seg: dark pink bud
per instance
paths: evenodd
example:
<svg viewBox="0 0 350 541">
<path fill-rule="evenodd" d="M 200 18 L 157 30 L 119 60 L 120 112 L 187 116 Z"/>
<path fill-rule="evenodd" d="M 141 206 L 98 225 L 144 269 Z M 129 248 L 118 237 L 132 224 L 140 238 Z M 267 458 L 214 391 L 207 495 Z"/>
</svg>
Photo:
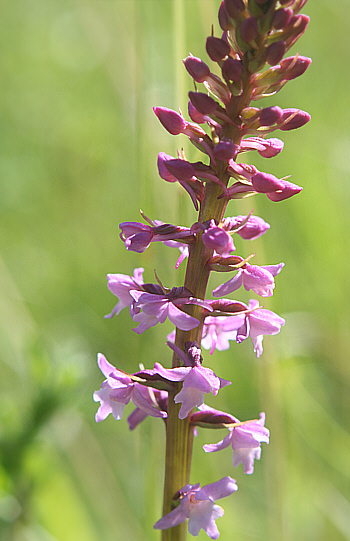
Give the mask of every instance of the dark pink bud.
<svg viewBox="0 0 350 541">
<path fill-rule="evenodd" d="M 229 16 L 226 10 L 225 5 L 223 0 L 222 2 L 219 9 L 218 16 L 219 24 L 222 30 L 226 31 L 233 27 L 230 23 Z"/>
<path fill-rule="evenodd" d="M 279 0 L 281 5 L 283 6 L 288 5 L 290 5 L 294 3 L 294 0 Z"/>
<path fill-rule="evenodd" d="M 230 253 L 235 250 L 235 248 L 232 237 L 225 231 L 219 227 L 214 225 L 214 226 L 209 228 L 203 233 L 202 237 L 202 241 L 208 249 L 215 250 L 219 255 L 229 256 Z"/>
<path fill-rule="evenodd" d="M 271 193 L 267 193 L 267 197 L 272 201 L 276 202 L 284 200 L 291 197 L 296 194 L 300 192 L 303 188 L 297 185 L 292 183 L 285 180 L 282 180 L 283 186 L 282 190 L 278 190 L 278 191 Z"/>
<path fill-rule="evenodd" d="M 224 0 L 224 3 L 226 10 L 230 17 L 234 19 L 238 16 L 241 11 L 244 11 L 245 7 L 243 0 Z"/>
<path fill-rule="evenodd" d="M 257 193 L 265 193 L 274 192 L 278 190 L 283 190 L 284 186 L 281 180 L 271 174 L 259 172 L 252 176 L 252 184 Z"/>
<path fill-rule="evenodd" d="M 188 113 L 192 121 L 198 124 L 200 124 L 205 123 L 208 119 L 209 118 L 205 115 L 200 114 L 197 110 L 193 105 L 189 99 L 188 106 Z"/>
<path fill-rule="evenodd" d="M 282 29 L 289 24 L 290 21 L 293 15 L 293 10 L 291 9 L 286 8 L 282 8 L 275 11 L 272 22 L 272 26 L 276 29 Z"/>
<path fill-rule="evenodd" d="M 189 56 L 183 60 L 186 69 L 190 75 L 195 81 L 199 83 L 203 83 L 210 75 L 210 70 L 208 66 L 199 58 L 193 56 Z"/>
<path fill-rule="evenodd" d="M 289 57 L 282 60 L 280 64 L 281 69 L 285 71 L 283 78 L 286 80 L 291 80 L 302 75 L 306 70 L 312 62 L 311 58 L 306 57 L 302 56 L 294 57 Z"/>
<path fill-rule="evenodd" d="M 272 106 L 264 109 L 263 108 L 260 114 L 259 121 L 260 126 L 271 126 L 278 122 L 279 122 L 283 115 L 283 111 L 280 107 L 276 106 Z"/>
<path fill-rule="evenodd" d="M 194 175 L 195 177 L 195 170 L 193 166 L 188 162 L 184 160 L 180 159 L 174 159 L 172 160 L 164 161 L 164 165 L 171 175 L 175 177 L 180 181 L 186 181 L 191 180 Z"/>
<path fill-rule="evenodd" d="M 271 139 L 264 140 L 265 145 L 266 145 L 264 150 L 258 150 L 258 153 L 263 157 L 269 158 L 274 157 L 278 154 L 283 150 L 284 142 L 277 138 L 269 138 Z"/>
<path fill-rule="evenodd" d="M 213 114 L 217 108 L 218 104 L 215 100 L 206 94 L 198 92 L 194 92 L 190 91 L 189 93 L 189 97 L 193 106 L 196 108 L 198 112 L 204 115 Z"/>
<path fill-rule="evenodd" d="M 286 51 L 286 42 L 284 41 L 279 41 L 277 42 L 272 43 L 267 47 L 266 52 L 266 62 L 272 66 L 278 65 L 281 60 L 282 60 L 284 55 Z"/>
<path fill-rule="evenodd" d="M 224 58 L 230 53 L 230 47 L 227 42 L 219 38 L 213 36 L 209 36 L 206 41 L 206 50 L 211 60 L 216 62 L 220 62 Z"/>
<path fill-rule="evenodd" d="M 223 161 L 227 161 L 231 159 L 233 159 L 237 156 L 239 148 L 239 146 L 235 144 L 231 141 L 221 141 L 213 148 L 213 153 L 216 159 Z"/>
<path fill-rule="evenodd" d="M 177 178 L 170 174 L 168 170 L 165 166 L 165 162 L 170 160 L 174 160 L 173 156 L 167 154 L 163 152 L 162 152 L 158 154 L 157 164 L 160 177 L 168 182 L 177 182 Z"/>
<path fill-rule="evenodd" d="M 288 26 L 289 29 L 290 27 L 294 29 L 293 36 L 293 42 L 304 33 L 308 25 L 310 18 L 306 15 L 303 14 L 299 14 L 292 17 Z"/>
<path fill-rule="evenodd" d="M 307 112 L 293 108 L 283 109 L 283 114 L 280 122 L 284 124 L 279 128 L 283 131 L 286 131 L 299 128 L 306 124 L 312 118 Z M 290 118 L 290 120 L 287 119 Z"/>
<path fill-rule="evenodd" d="M 241 26 L 241 36 L 243 40 L 249 43 L 250 42 L 255 40 L 259 33 L 257 21 L 255 17 L 250 17 L 246 19 L 245 19 Z"/>
<path fill-rule="evenodd" d="M 186 122 L 184 118 L 180 114 L 173 110 L 163 107 L 153 107 L 154 112 L 166 130 L 171 134 L 176 135 L 182 133 L 186 128 Z"/>
<path fill-rule="evenodd" d="M 238 60 L 228 57 L 224 62 L 222 66 L 222 74 L 225 80 L 227 81 L 234 82 L 239 81 L 243 70 L 242 63 Z"/>
</svg>

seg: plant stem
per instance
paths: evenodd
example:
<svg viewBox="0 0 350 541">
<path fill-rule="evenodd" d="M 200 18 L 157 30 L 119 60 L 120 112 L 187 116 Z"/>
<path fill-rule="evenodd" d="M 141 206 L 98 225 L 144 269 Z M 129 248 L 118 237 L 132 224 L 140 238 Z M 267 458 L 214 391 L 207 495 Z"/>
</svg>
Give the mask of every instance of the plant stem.
<svg viewBox="0 0 350 541">
<path fill-rule="evenodd" d="M 173 498 L 179 490 L 189 483 L 191 466 L 193 439 L 193 429 L 189 421 L 189 416 L 181 421 L 178 416 L 180 404 L 174 404 L 174 397 L 181 389 L 182 384 L 178 383 L 174 392 L 168 394 L 168 412 L 166 434 L 166 453 L 163 516 L 167 514 L 173 509 Z M 213 252 L 206 247 L 201 240 L 201 235 L 197 235 L 196 244 L 191 245 L 184 286 L 192 292 L 194 297 L 204 299 L 210 272 L 207 262 L 212 256 Z M 207 183 L 201 205 L 198 221 L 202 223 L 214 218 L 219 224 L 223 218 L 227 204 L 227 199 L 218 197 L 222 194 L 222 188 L 214 183 Z M 200 321 L 200 325 L 190 331 L 182 331 L 177 328 L 175 343 L 182 351 L 186 341 L 196 341 L 199 345 L 201 341 L 204 320 L 202 314 L 203 309 L 197 305 L 188 305 L 183 307 L 185 311 Z M 240 111 L 250 103 L 249 76 L 245 80 L 245 90 L 239 98 L 233 98 L 229 108 L 231 118 L 237 119 Z M 187 534 L 187 524 L 183 523 L 178 526 L 162 531 L 162 541 L 185 541 Z M 230 124 L 226 124 L 223 128 L 224 134 L 236 144 L 240 144 L 241 134 L 239 128 Z M 227 162 L 218 162 L 215 171 L 218 177 L 227 185 L 229 180 L 226 170 Z M 172 366 L 174 368 L 180 366 L 181 361 L 174 352 Z"/>
</svg>

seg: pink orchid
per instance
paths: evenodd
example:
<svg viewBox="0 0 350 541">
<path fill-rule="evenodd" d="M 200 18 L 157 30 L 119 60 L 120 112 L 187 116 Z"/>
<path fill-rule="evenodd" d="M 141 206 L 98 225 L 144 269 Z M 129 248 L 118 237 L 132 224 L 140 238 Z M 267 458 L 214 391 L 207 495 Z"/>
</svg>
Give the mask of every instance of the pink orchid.
<svg viewBox="0 0 350 541">
<path fill-rule="evenodd" d="M 128 375 L 112 366 L 101 353 L 98 356 L 98 364 L 100 369 L 106 378 L 102 384 L 100 390 L 94 392 L 93 397 L 94 401 L 101 403 L 95 417 L 97 423 L 107 418 L 110 412 L 116 420 L 121 420 L 125 406 L 131 401 L 140 410 L 150 416 L 163 418 L 167 417 L 167 413 L 155 408 L 150 396 L 150 392 L 149 388 L 133 381 Z"/>
<path fill-rule="evenodd" d="M 219 533 L 215 520 L 224 515 L 224 510 L 213 502 L 219 499 L 226 497 L 238 490 L 238 488 L 235 480 L 228 476 L 216 482 L 206 485 L 201 488 L 199 483 L 195 485 L 187 485 L 179 491 L 180 505 L 155 523 L 154 528 L 162 530 L 172 528 L 184 522 L 189 518 L 188 527 L 189 534 L 197 536 L 202 528 L 212 540 L 218 539 Z"/>
<path fill-rule="evenodd" d="M 246 291 L 252 290 L 257 294 L 264 297 L 272 296 L 275 285 L 274 281 L 274 277 L 280 273 L 285 263 L 281 263 L 277 265 L 261 266 L 251 265 L 247 263 L 239 269 L 235 276 L 227 282 L 217 287 L 213 292 L 213 296 L 218 297 L 224 296 L 237 290 L 243 285 Z"/>
</svg>

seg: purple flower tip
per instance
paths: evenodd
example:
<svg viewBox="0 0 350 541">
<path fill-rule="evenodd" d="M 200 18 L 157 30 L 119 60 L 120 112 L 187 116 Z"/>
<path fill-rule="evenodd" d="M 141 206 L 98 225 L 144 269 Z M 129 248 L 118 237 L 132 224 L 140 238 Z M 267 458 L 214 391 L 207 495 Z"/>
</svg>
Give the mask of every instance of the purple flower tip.
<svg viewBox="0 0 350 541">
<path fill-rule="evenodd" d="M 173 135 L 177 135 L 183 132 L 186 128 L 186 122 L 184 118 L 180 114 L 173 110 L 169 109 L 165 107 L 154 107 L 153 110 L 156 115 L 161 123 L 167 131 Z"/>
</svg>

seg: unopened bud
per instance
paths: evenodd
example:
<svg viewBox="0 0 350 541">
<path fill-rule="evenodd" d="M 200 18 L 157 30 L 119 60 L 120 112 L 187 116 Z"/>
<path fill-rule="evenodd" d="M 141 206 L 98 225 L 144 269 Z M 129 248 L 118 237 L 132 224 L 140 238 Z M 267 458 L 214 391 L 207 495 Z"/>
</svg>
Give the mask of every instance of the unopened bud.
<svg viewBox="0 0 350 541">
<path fill-rule="evenodd" d="M 293 15 L 293 10 L 291 9 L 286 8 L 282 8 L 275 11 L 272 21 L 272 26 L 276 29 L 282 29 L 288 25 Z"/>
<path fill-rule="evenodd" d="M 224 62 L 222 66 L 222 74 L 225 80 L 227 81 L 234 82 L 239 81 L 242 74 L 243 67 L 241 61 L 228 57 Z"/>
<path fill-rule="evenodd" d="M 258 172 L 252 176 L 252 184 L 257 193 L 265 193 L 274 192 L 278 190 L 282 190 L 284 186 L 281 180 L 273 175 L 268 173 Z"/>
<path fill-rule="evenodd" d="M 240 13 L 240 12 L 244 11 L 245 7 L 243 0 L 224 0 L 224 4 L 227 12 L 231 18 L 235 19 Z"/>
<path fill-rule="evenodd" d="M 204 115 L 213 114 L 217 108 L 218 104 L 215 100 L 206 94 L 198 92 L 194 92 L 190 91 L 189 93 L 189 97 L 193 106 L 196 108 L 198 112 Z"/>
<path fill-rule="evenodd" d="M 230 159 L 234 159 L 237 155 L 239 147 L 231 141 L 221 141 L 216 145 L 214 146 L 213 153 L 216 159 L 223 161 L 229 161 Z"/>
<path fill-rule="evenodd" d="M 192 121 L 198 124 L 201 124 L 206 122 L 208 118 L 206 115 L 201 115 L 193 105 L 191 101 L 189 99 L 188 106 L 188 113 Z"/>
<path fill-rule="evenodd" d="M 258 150 L 258 152 L 262 157 L 269 158 L 274 157 L 278 154 L 283 150 L 284 142 L 277 138 L 272 138 L 264 140 L 264 144 L 266 145 L 264 150 Z"/>
<path fill-rule="evenodd" d="M 187 181 L 192 179 L 195 175 L 195 170 L 193 166 L 188 162 L 184 160 L 180 159 L 173 159 L 164 162 L 165 167 L 169 172 L 172 175 L 177 179 L 181 181 Z"/>
<path fill-rule="evenodd" d="M 280 128 L 283 131 L 287 131 L 301 127 L 307 123 L 312 118 L 307 112 L 293 108 L 285 109 L 284 108 L 282 117 L 280 120 L 281 125 Z"/>
<path fill-rule="evenodd" d="M 173 135 L 177 135 L 181 133 L 185 130 L 186 126 L 186 122 L 184 118 L 180 114 L 173 110 L 169 109 L 165 107 L 153 107 L 154 112 L 166 130 Z"/>
<path fill-rule="evenodd" d="M 300 192 L 303 188 L 297 185 L 292 183 L 285 180 L 282 180 L 283 186 L 282 190 L 279 190 L 275 192 L 269 193 L 267 193 L 267 197 L 272 201 L 277 202 L 284 200 L 293 196 Z"/>
<path fill-rule="evenodd" d="M 250 17 L 246 19 L 242 22 L 241 29 L 241 36 L 244 41 L 248 43 L 249 43 L 255 40 L 259 33 L 258 25 L 257 21 L 255 17 Z"/>
<path fill-rule="evenodd" d="M 286 80 L 291 80 L 300 76 L 304 73 L 311 63 L 312 59 L 303 56 L 293 57 L 289 57 L 284 59 L 280 62 L 281 70 L 285 71 L 283 78 Z"/>
<path fill-rule="evenodd" d="M 264 109 L 263 108 L 260 114 L 259 121 L 260 126 L 271 126 L 278 122 L 279 122 L 283 115 L 283 111 L 280 107 L 276 106 L 272 106 Z"/>
<path fill-rule="evenodd" d="M 229 19 L 229 16 L 226 10 L 225 6 L 224 1 L 222 1 L 219 9 L 218 16 L 219 24 L 222 30 L 225 31 L 229 30 L 232 26 Z"/>
<path fill-rule="evenodd" d="M 199 58 L 190 55 L 185 59 L 183 61 L 186 69 L 190 75 L 195 81 L 199 83 L 203 83 L 207 78 L 210 74 L 210 70 L 208 66 Z"/>
<path fill-rule="evenodd" d="M 272 66 L 278 65 L 283 58 L 283 57 L 286 51 L 286 42 L 281 40 L 281 41 L 271 43 L 267 48 L 266 51 L 266 62 Z"/>
<path fill-rule="evenodd" d="M 206 50 L 211 60 L 216 62 L 220 62 L 224 58 L 230 53 L 230 47 L 228 43 L 222 39 L 213 36 L 209 36 L 206 41 Z"/>
</svg>

